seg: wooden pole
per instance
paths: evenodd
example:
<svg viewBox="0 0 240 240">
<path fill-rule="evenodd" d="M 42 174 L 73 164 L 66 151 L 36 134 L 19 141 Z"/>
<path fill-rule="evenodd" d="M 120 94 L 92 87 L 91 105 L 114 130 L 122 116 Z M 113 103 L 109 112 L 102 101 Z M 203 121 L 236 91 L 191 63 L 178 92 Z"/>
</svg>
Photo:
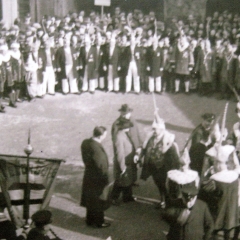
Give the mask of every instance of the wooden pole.
<svg viewBox="0 0 240 240">
<path fill-rule="evenodd" d="M 25 227 L 28 228 L 29 226 L 28 221 L 29 217 L 30 199 L 30 185 L 29 181 L 30 163 L 30 156 L 33 151 L 33 149 L 30 144 L 31 144 L 31 130 L 29 129 L 28 133 L 28 137 L 27 146 L 24 150 L 27 156 L 26 174 L 26 185 L 24 193 L 24 206 L 23 217 L 25 220 Z"/>
<path fill-rule="evenodd" d="M 102 4 L 101 9 L 101 18 L 103 21 L 104 10 L 104 6 Z"/>
</svg>

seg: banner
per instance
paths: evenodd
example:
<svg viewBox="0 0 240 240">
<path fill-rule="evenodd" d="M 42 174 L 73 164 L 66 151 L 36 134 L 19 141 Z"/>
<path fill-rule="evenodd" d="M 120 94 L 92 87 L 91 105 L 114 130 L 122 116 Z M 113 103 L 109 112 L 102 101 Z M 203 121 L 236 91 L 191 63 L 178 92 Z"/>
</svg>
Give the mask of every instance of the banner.
<svg viewBox="0 0 240 240">
<path fill-rule="evenodd" d="M 0 155 L 0 187 L 6 202 L 10 217 L 14 221 L 16 225 L 21 226 L 24 224 L 26 216 L 24 215 L 27 207 L 25 203 L 26 197 L 26 192 L 27 186 L 26 182 L 27 170 L 27 156 Z M 64 160 L 56 159 L 39 158 L 33 157 L 29 157 L 29 188 L 30 194 L 29 205 L 30 203 L 29 213 L 30 218 L 32 214 L 38 210 L 44 208 L 48 205 L 51 198 L 53 192 L 55 179 L 61 163 Z"/>
<path fill-rule="evenodd" d="M 111 0 L 95 0 L 94 3 L 94 5 L 99 6 L 110 6 L 111 4 Z"/>
</svg>

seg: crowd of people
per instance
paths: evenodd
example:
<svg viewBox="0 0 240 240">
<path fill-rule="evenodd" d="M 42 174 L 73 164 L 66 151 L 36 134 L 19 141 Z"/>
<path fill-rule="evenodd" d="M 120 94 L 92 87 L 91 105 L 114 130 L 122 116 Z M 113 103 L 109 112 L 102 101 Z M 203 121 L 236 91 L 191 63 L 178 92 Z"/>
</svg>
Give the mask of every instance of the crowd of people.
<svg viewBox="0 0 240 240">
<path fill-rule="evenodd" d="M 206 113 L 202 115 L 202 121 L 192 132 L 182 151 L 180 151 L 174 135 L 167 130 L 164 121 L 158 114 L 158 109 L 155 110 L 152 130 L 143 142 L 140 136 L 137 124 L 132 115 L 132 110 L 128 104 L 123 104 L 119 110 L 120 115 L 112 125 L 111 133 L 113 145 L 114 159 L 114 183 L 109 184 L 108 174 L 108 157 L 102 145 L 102 141 L 106 138 L 107 132 L 106 127 L 98 126 L 94 128 L 92 137 L 83 141 L 81 145 L 82 158 L 86 168 L 83 179 L 81 205 L 87 209 L 86 224 L 93 227 L 102 228 L 109 227 L 110 223 L 104 220 L 104 211 L 112 205 L 118 206 L 139 200 L 133 194 L 132 189 L 137 179 L 137 173 L 138 163 L 141 170 L 140 179 L 145 181 L 151 176 L 159 191 L 160 200 L 156 207 L 162 209 L 161 214 L 163 218 L 170 226 L 167 236 L 167 240 L 217 239 L 220 231 L 224 231 L 224 240 L 232 239 L 237 240 L 240 231 L 239 212 L 239 175 L 240 171 L 239 156 L 240 139 L 239 122 L 235 123 L 229 135 L 225 125 L 228 105 L 227 103 L 221 121 L 213 113 Z M 237 114 L 240 119 L 240 103 L 238 103 L 236 109 Z M 234 234 L 230 233 L 234 228 Z"/>
<path fill-rule="evenodd" d="M 240 23 L 240 16 L 226 11 L 220 14 L 216 12 L 203 23 L 190 16 L 186 19 L 172 19 L 168 22 L 158 22 L 153 11 L 146 16 L 139 9 L 127 15 L 117 7 L 113 16 L 107 14 L 101 17 L 93 11 L 87 18 L 84 12 L 70 14 L 61 19 L 55 17 L 45 16 L 40 23 L 31 23 L 31 17 L 27 15 L 24 22 L 16 20 L 14 26 L 8 30 L 3 26 L 1 27 L 0 50 L 0 99 L 9 95 L 9 106 L 16 107 L 16 102 L 20 102 L 27 97 L 29 101 L 37 97 L 42 98 L 47 94 L 54 95 L 57 90 L 65 94 L 81 94 L 88 91 L 93 94 L 96 89 L 111 92 L 159 93 L 166 91 L 175 93 L 184 92 L 188 95 L 193 88 L 201 95 L 209 95 L 218 92 L 220 99 L 229 98 L 240 90 L 240 52 L 238 43 Z M 110 206 L 109 199 L 113 205 L 119 206 L 121 193 L 123 203 L 134 202 L 132 188 L 137 178 L 137 164 L 141 164 L 142 170 L 140 178 L 146 180 L 151 176 L 159 191 L 160 197 L 159 207 L 163 209 L 162 216 L 171 225 L 167 237 L 170 240 L 179 239 L 211 239 L 212 236 L 216 238 L 219 231 L 224 231 L 224 240 L 230 239 L 230 231 L 235 228 L 234 239 L 238 239 L 240 227 L 238 210 L 239 206 L 238 187 L 240 140 L 239 121 L 233 126 L 232 135 L 228 137 L 224 124 L 226 116 L 223 117 L 221 130 L 216 115 L 210 113 L 204 114 L 202 123 L 194 130 L 189 138 L 191 145 L 189 153 L 186 148 L 180 153 L 174 134 L 167 131 L 164 121 L 160 118 L 156 108 L 151 132 L 144 142 L 141 138 L 136 123 L 131 115 L 133 109 L 124 103 L 119 110 L 120 116 L 112 125 L 112 137 L 114 156 L 114 183 L 110 192 L 108 173 L 108 157 L 101 144 L 107 134 L 106 128 L 102 126 L 94 128 L 92 137 L 83 141 L 81 147 L 81 153 L 85 168 L 82 190 L 81 206 L 86 207 L 86 225 L 102 229 L 111 225 L 104 220 L 104 211 Z M 31 217 L 36 226 L 28 235 L 27 239 L 36 239 L 36 234 L 40 235 L 39 239 L 50 239 L 46 235 L 52 216 L 49 211 L 44 210 Z M 240 102 L 235 109 L 240 119 Z M 110 193 L 108 197 L 102 195 L 107 188 Z M 2 213 L 4 225 L 9 223 Z M 6 112 L 1 104 L 0 112 Z M 25 238 L 24 233 L 21 239 Z"/>
<path fill-rule="evenodd" d="M 93 11 L 86 17 L 84 10 L 78 14 L 74 13 L 66 15 L 63 19 L 53 16 L 44 16 L 40 23 L 32 23 L 30 15 L 26 16 L 23 22 L 16 19 L 13 26 L 7 30 L 3 22 L 0 27 L 1 32 L 0 47 L 1 79 L 0 84 L 0 102 L 4 96 L 9 96 L 9 106 L 16 107 L 16 103 L 26 99 L 30 101 L 36 97 L 42 98 L 47 94 L 54 95 L 57 90 L 65 94 L 71 93 L 78 94 L 86 92 L 94 93 L 98 89 L 108 92 L 139 93 L 144 92 L 148 93 L 155 92 L 160 94 L 165 91 L 175 93 L 184 92 L 188 95 L 192 90 L 196 91 L 201 95 L 211 95 L 217 92 L 220 99 L 231 98 L 232 90 L 240 91 L 240 61 L 238 40 L 240 36 L 239 30 L 240 20 L 239 14 L 234 15 L 227 11 L 221 13 L 215 12 L 212 17 L 207 17 L 204 22 L 197 20 L 191 14 L 185 19 L 173 18 L 165 22 L 157 21 L 154 11 L 145 16 L 139 9 L 127 14 L 117 6 L 113 15 L 105 14 L 100 17 L 98 13 Z M 5 112 L 3 103 L 0 112 Z"/>
</svg>

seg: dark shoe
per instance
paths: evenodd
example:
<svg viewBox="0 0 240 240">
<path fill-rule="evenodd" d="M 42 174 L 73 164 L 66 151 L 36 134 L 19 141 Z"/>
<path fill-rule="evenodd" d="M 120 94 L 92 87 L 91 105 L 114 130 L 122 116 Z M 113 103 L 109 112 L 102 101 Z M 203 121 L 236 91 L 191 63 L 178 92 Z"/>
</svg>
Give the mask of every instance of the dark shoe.
<svg viewBox="0 0 240 240">
<path fill-rule="evenodd" d="M 89 91 L 90 94 L 95 94 L 95 91 Z"/>
<path fill-rule="evenodd" d="M 155 204 L 155 209 L 165 209 L 166 207 L 166 203 L 164 202 L 160 202 Z"/>
<path fill-rule="evenodd" d="M 155 204 L 155 209 L 160 209 L 161 207 L 161 203 L 160 202 Z"/>
<path fill-rule="evenodd" d="M 0 109 L 4 110 L 5 108 L 5 106 L 1 105 Z"/>
<path fill-rule="evenodd" d="M 42 94 L 41 96 L 37 96 L 37 98 L 43 99 L 44 97 Z"/>
<path fill-rule="evenodd" d="M 17 108 L 17 105 L 14 103 L 9 103 L 9 106 L 15 108 Z"/>
<path fill-rule="evenodd" d="M 120 201 L 118 200 L 112 200 L 111 204 L 112 202 L 112 205 L 119 206 L 120 205 Z"/>
<path fill-rule="evenodd" d="M 97 228 L 104 228 L 109 227 L 112 225 L 110 223 L 106 222 L 105 222 L 100 225 L 96 225 Z"/>
<path fill-rule="evenodd" d="M 30 102 L 34 102 L 36 99 L 32 97 L 29 97 L 28 100 Z"/>
<path fill-rule="evenodd" d="M 130 197 L 132 198 L 123 199 L 124 204 L 125 203 L 130 202 L 135 202 L 136 200 L 136 198 Z"/>
<path fill-rule="evenodd" d="M 0 109 L 0 113 L 5 113 L 5 110 L 4 109 Z"/>
<path fill-rule="evenodd" d="M 135 182 L 134 184 L 133 182 L 133 187 L 139 187 L 140 186 L 139 183 Z"/>
</svg>

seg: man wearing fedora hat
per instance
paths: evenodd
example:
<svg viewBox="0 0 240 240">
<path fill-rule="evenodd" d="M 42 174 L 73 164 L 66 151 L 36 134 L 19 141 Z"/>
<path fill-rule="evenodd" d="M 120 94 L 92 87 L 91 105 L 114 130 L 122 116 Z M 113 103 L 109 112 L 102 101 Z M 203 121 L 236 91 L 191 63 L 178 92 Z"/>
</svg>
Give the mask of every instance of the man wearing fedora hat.
<svg viewBox="0 0 240 240">
<path fill-rule="evenodd" d="M 135 148 L 128 134 L 130 129 L 134 125 L 128 119 L 122 118 L 118 123 L 118 131 L 116 135 L 115 148 L 114 170 L 115 176 L 115 181 L 113 189 L 112 194 L 113 203 L 117 203 L 121 192 L 123 193 L 123 202 L 127 202 L 134 201 L 134 199 L 132 196 L 132 187 L 137 178 L 137 168 L 134 162 Z"/>
<path fill-rule="evenodd" d="M 213 227 L 214 227 L 213 220 L 206 203 L 202 201 L 197 199 L 198 190 L 196 186 L 192 185 L 184 184 L 181 189 L 182 197 L 179 202 L 176 206 L 168 208 L 164 211 L 163 218 L 169 223 L 170 227 L 167 237 L 168 240 L 182 240 L 180 239 L 190 240 L 194 239 L 199 240 L 205 239 L 206 240 L 211 239 L 212 235 Z"/>
<path fill-rule="evenodd" d="M 119 129 L 119 122 L 123 119 L 127 119 L 131 121 L 133 125 L 130 129 L 129 131 L 129 135 L 131 138 L 134 144 L 135 149 L 137 149 L 140 145 L 141 147 L 142 142 L 137 124 L 133 117 L 132 118 L 132 113 L 133 109 L 128 106 L 130 105 L 124 103 L 118 111 L 120 112 L 120 115 L 113 124 L 112 127 L 112 140 L 114 144 L 116 140 L 116 135 Z"/>
<path fill-rule="evenodd" d="M 131 126 L 129 126 L 129 130 L 127 134 L 128 137 L 131 142 L 132 146 L 134 149 L 134 151 L 137 151 L 142 144 L 142 142 L 138 127 L 136 122 L 132 116 L 131 117 L 133 109 L 128 106 L 130 105 L 124 103 L 118 111 L 120 112 L 120 116 L 115 120 L 112 126 L 111 132 L 112 136 L 113 147 L 114 153 L 114 163 L 115 161 L 117 166 L 117 148 L 118 150 L 117 141 L 117 137 L 118 133 L 121 129 L 122 128 L 121 125 L 122 122 L 126 122 L 131 124 Z"/>
</svg>

